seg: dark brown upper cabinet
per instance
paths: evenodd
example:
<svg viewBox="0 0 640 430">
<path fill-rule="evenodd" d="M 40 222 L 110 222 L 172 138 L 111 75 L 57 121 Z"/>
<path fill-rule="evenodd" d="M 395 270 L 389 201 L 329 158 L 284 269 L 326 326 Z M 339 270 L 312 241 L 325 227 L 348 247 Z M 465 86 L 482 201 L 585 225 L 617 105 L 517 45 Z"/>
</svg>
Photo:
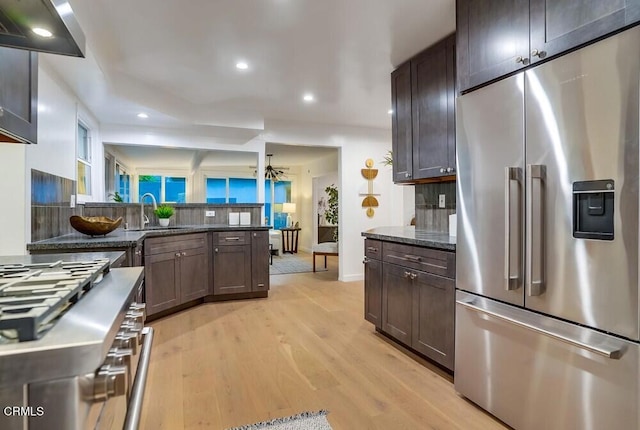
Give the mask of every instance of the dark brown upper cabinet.
<svg viewBox="0 0 640 430">
<path fill-rule="evenodd" d="M 12 48 L 0 47 L 0 142 L 19 143 L 37 143 L 37 106 L 38 74 L 38 60 L 37 53 Z"/>
<path fill-rule="evenodd" d="M 396 69 L 391 75 L 393 116 L 392 126 L 393 174 L 395 182 L 413 183 L 432 178 L 455 175 L 455 35 L 451 35 L 423 51 Z"/>
<path fill-rule="evenodd" d="M 532 63 L 557 55 L 589 42 L 600 38 L 639 21 L 640 17 L 640 0 L 572 0 L 568 1 L 548 0 L 530 0 L 531 27 L 530 46 L 530 56 Z"/>
<path fill-rule="evenodd" d="M 457 85 L 460 93 L 479 86 L 543 60 L 548 59 L 598 39 L 640 21 L 640 0 L 457 0 Z"/>
<path fill-rule="evenodd" d="M 413 178 L 412 171 L 412 117 L 411 64 L 408 62 L 400 66 L 391 74 L 392 112 L 392 140 L 393 162 L 393 177 L 395 182 L 404 182 L 409 181 Z"/>
<path fill-rule="evenodd" d="M 413 167 L 413 179 L 421 179 L 452 175 L 455 171 L 455 36 L 453 35 L 423 52 L 411 60 L 412 83 Z"/>
<path fill-rule="evenodd" d="M 458 87 L 459 91 L 463 91 L 515 71 L 523 67 L 528 63 L 529 45 L 529 0 L 456 0 L 457 34 L 457 61 Z"/>
</svg>

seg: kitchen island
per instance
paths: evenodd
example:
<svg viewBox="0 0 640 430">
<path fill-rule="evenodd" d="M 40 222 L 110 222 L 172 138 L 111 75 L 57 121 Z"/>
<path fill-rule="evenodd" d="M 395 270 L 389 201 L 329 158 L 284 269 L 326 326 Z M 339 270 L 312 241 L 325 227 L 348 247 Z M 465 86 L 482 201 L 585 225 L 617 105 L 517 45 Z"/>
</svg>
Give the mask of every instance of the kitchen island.
<svg viewBox="0 0 640 430">
<path fill-rule="evenodd" d="M 377 331 L 441 365 L 453 372 L 454 348 L 455 294 L 455 238 L 445 233 L 420 231 L 412 227 L 380 227 L 361 232 L 365 238 L 365 319 L 374 324 Z"/>
</svg>

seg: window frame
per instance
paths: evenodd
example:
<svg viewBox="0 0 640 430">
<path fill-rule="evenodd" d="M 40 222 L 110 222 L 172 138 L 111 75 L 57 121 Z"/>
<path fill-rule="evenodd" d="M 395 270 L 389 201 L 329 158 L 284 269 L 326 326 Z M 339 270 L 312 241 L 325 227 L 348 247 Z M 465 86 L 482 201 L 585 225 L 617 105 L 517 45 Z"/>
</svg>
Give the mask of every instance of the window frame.
<svg viewBox="0 0 640 430">
<path fill-rule="evenodd" d="M 161 178 L 160 182 L 161 186 L 160 191 L 160 200 L 156 203 L 177 203 L 179 202 L 167 201 L 166 198 L 165 177 L 177 177 L 185 179 L 185 203 L 190 203 L 189 194 L 190 176 L 188 171 L 178 169 L 174 170 L 164 169 L 147 169 L 136 169 L 135 178 L 135 202 L 139 202 L 140 195 L 139 188 L 140 190 L 139 182 L 140 176 L 160 176 Z"/>
<path fill-rule="evenodd" d="M 240 172 L 214 170 L 202 170 L 202 182 L 203 186 L 204 202 L 207 203 L 207 179 L 225 179 L 226 183 L 225 192 L 225 203 L 210 203 L 213 204 L 229 204 L 230 192 L 230 179 L 251 179 L 256 181 L 256 187 L 255 202 L 259 201 L 258 200 L 259 177 L 258 177 L 252 173 L 238 171 Z"/>
<path fill-rule="evenodd" d="M 92 138 L 92 130 L 82 118 L 77 118 L 76 133 L 76 163 L 75 167 L 76 171 L 76 193 L 78 202 L 91 200 L 93 193 L 93 169 L 94 169 L 92 157 L 93 157 Z M 88 193 L 80 193 L 79 188 L 80 178 L 78 166 L 79 162 L 89 167 L 89 174 L 84 176 L 87 176 Z M 86 132 L 86 146 L 87 160 L 80 157 L 80 128 L 83 128 Z"/>
</svg>

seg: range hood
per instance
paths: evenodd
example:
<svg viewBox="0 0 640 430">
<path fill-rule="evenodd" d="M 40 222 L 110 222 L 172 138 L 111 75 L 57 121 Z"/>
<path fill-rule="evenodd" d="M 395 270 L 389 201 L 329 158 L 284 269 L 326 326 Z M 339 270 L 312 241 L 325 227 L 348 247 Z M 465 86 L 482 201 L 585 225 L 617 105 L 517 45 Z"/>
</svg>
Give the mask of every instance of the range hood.
<svg viewBox="0 0 640 430">
<path fill-rule="evenodd" d="M 85 37 L 67 0 L 0 0 L 0 45 L 16 48 L 49 53 L 80 57 L 85 57 Z"/>
</svg>

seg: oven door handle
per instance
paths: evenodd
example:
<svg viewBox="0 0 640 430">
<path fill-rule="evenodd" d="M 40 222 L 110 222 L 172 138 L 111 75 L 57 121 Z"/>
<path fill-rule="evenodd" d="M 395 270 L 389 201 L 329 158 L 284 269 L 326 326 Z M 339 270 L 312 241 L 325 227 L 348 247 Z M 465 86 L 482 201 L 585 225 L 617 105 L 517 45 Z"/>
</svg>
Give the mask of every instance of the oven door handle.
<svg viewBox="0 0 640 430">
<path fill-rule="evenodd" d="M 145 327 L 142 332 L 144 339 L 135 379 L 128 407 L 123 430 L 137 430 L 139 425 L 148 371 L 150 360 L 151 348 L 153 340 L 154 330 L 150 327 Z"/>
</svg>

